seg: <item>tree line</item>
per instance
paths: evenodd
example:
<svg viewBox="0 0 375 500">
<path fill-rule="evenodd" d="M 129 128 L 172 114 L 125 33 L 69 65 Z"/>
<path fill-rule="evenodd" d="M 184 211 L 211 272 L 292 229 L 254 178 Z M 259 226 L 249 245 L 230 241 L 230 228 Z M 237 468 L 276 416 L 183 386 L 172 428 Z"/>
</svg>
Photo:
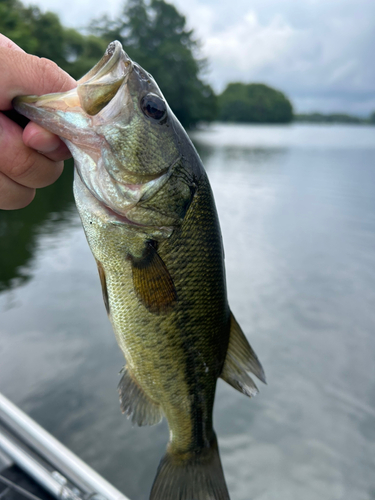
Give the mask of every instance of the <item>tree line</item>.
<svg viewBox="0 0 375 500">
<path fill-rule="evenodd" d="M 116 39 L 122 43 L 128 55 L 153 75 L 173 111 L 185 127 L 193 127 L 200 122 L 210 122 L 214 120 L 254 123 L 287 123 L 292 121 L 294 117 L 292 105 L 289 99 L 281 92 L 263 84 L 230 83 L 218 97 L 203 77 L 207 68 L 207 60 L 201 57 L 199 42 L 195 37 L 193 30 L 187 29 L 185 17 L 172 5 L 162 0 L 127 0 L 119 16 L 115 19 L 105 16 L 99 20 L 93 20 L 86 30 L 86 35 L 74 29 L 63 26 L 59 18 L 55 13 L 45 12 L 34 6 L 24 6 L 20 0 L 0 0 L 0 32 L 9 37 L 27 52 L 51 59 L 67 72 L 77 79 L 87 72 L 102 56 L 108 43 Z M 307 115 L 298 118 L 308 122 Z M 309 121 L 319 121 L 317 115 Z"/>
<path fill-rule="evenodd" d="M 315 123 L 338 124 L 366 124 L 375 125 L 375 112 L 373 112 L 367 117 L 361 117 L 347 114 L 343 113 L 332 113 L 326 114 L 315 112 L 311 113 L 301 114 L 294 115 L 294 120 L 298 122 Z"/>
<path fill-rule="evenodd" d="M 87 29 L 88 34 L 84 35 L 75 29 L 64 27 L 56 14 L 49 12 L 43 12 L 36 6 L 26 7 L 18 0 L 0 0 L 0 32 L 11 39 L 27 52 L 51 59 L 67 72 L 77 79 L 87 72 L 102 56 L 109 42 L 117 39 L 122 43 L 128 55 L 153 75 L 174 112 L 184 126 L 192 127 L 200 121 L 210 122 L 217 117 L 217 98 L 210 85 L 205 82 L 202 76 L 206 68 L 207 61 L 199 56 L 199 43 L 194 37 L 193 31 L 187 29 L 185 17 L 172 5 L 162 0 L 152 0 L 147 3 L 143 0 L 129 0 L 125 5 L 121 14 L 114 20 L 108 17 L 93 21 Z"/>
<path fill-rule="evenodd" d="M 129 56 L 137 62 L 153 75 L 174 112 L 185 127 L 193 127 L 199 122 L 210 122 L 216 119 L 235 121 L 290 121 L 291 105 L 285 107 L 287 115 L 283 116 L 283 106 L 280 101 L 290 102 L 282 94 L 272 89 L 268 96 L 268 87 L 257 88 L 254 97 L 248 97 L 247 87 L 239 95 L 247 101 L 241 106 L 233 96 L 233 85 L 239 90 L 242 84 L 233 84 L 218 97 L 204 78 L 204 74 L 207 69 L 207 61 L 200 56 L 199 42 L 195 37 L 193 31 L 187 28 L 185 17 L 172 5 L 162 0 L 130 0 L 125 4 L 121 14 L 114 19 L 105 16 L 99 20 L 93 20 L 85 35 L 74 29 L 64 27 L 55 13 L 43 12 L 36 6 L 26 7 L 18 0 L 0 0 L 0 32 L 9 37 L 27 52 L 53 60 L 62 68 L 77 79 L 89 70 L 100 58 L 109 42 L 116 39 L 122 43 Z M 275 113 L 271 112 L 274 99 Z"/>
</svg>

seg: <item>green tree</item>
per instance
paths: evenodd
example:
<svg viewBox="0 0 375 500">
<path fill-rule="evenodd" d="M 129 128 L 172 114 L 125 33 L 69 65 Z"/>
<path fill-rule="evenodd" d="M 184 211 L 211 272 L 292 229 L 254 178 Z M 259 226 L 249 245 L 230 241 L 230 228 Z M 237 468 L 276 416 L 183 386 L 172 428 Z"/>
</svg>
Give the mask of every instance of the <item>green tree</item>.
<svg viewBox="0 0 375 500">
<path fill-rule="evenodd" d="M 292 104 L 283 93 L 268 86 L 263 84 L 230 83 L 224 91 L 218 98 L 219 108 L 219 119 L 223 121 L 243 122 L 252 123 L 287 123 L 291 121 L 293 117 L 293 113 Z"/>
<path fill-rule="evenodd" d="M 185 17 L 179 13 L 173 5 L 167 3 L 163 0 L 151 0 L 149 4 L 142 0 L 130 0 L 125 6 L 121 16 L 116 20 L 112 20 L 107 17 L 92 23 L 91 28 L 94 33 L 103 37 L 109 42 L 116 39 L 122 43 L 129 56 L 153 75 L 174 112 L 184 126 L 192 127 L 199 121 L 212 121 L 216 116 L 216 97 L 211 87 L 202 81 L 201 74 L 206 65 L 206 61 L 197 57 L 199 50 L 199 43 L 194 39 L 192 30 L 187 30 Z"/>
<path fill-rule="evenodd" d="M 29 9 L 27 9 L 17 0 L 0 0 L 0 32 L 10 38 L 27 52 L 34 53 L 38 45 L 37 39 L 33 36 L 32 23 L 29 15 L 28 14 Z"/>
<path fill-rule="evenodd" d="M 84 36 L 75 30 L 64 28 L 56 14 L 49 12 L 43 13 L 36 6 L 26 7 L 18 0 L 0 0 L 0 32 L 7 36 L 27 52 L 41 57 L 45 57 L 52 60 L 69 73 L 75 78 L 79 78 L 85 73 L 99 60 L 106 48 L 106 42 L 92 35 Z"/>
</svg>

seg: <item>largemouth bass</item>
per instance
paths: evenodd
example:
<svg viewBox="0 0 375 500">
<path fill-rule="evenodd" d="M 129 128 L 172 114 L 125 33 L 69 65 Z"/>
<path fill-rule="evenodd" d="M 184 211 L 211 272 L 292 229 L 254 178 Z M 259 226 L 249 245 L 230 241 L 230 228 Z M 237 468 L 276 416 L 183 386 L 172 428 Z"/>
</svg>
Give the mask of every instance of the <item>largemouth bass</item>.
<svg viewBox="0 0 375 500">
<path fill-rule="evenodd" d="M 152 76 L 127 56 L 119 42 L 112 42 L 97 65 L 77 83 L 77 88 L 65 93 L 20 97 L 13 102 L 17 111 L 63 138 L 75 160 L 74 196 L 88 242 L 97 263 L 105 305 L 119 345 L 126 360 L 119 386 L 121 409 L 137 425 L 154 425 L 165 416 L 168 421 L 170 436 L 165 456 L 161 460 L 151 492 L 150 500 L 228 500 L 229 496 L 222 469 L 212 419 L 216 383 L 219 377 L 247 396 L 256 395 L 257 389 L 248 372 L 265 382 L 262 366 L 230 310 L 227 299 L 222 239 L 213 197 L 205 171 L 191 141 L 169 107 Z"/>
</svg>

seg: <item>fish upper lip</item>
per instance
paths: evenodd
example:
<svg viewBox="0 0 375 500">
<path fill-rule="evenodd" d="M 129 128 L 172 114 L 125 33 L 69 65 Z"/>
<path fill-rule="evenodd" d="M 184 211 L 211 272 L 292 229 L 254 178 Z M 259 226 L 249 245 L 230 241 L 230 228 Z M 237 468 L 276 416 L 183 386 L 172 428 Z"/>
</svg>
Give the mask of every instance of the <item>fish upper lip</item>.
<svg viewBox="0 0 375 500">
<path fill-rule="evenodd" d="M 77 81 L 78 85 L 94 81 L 99 79 L 107 75 L 120 60 L 122 55 L 125 54 L 125 64 L 127 67 L 131 65 L 131 60 L 125 52 L 120 42 L 116 40 L 109 44 L 107 48 L 105 53 L 100 61 L 85 75 L 81 79 Z"/>
</svg>

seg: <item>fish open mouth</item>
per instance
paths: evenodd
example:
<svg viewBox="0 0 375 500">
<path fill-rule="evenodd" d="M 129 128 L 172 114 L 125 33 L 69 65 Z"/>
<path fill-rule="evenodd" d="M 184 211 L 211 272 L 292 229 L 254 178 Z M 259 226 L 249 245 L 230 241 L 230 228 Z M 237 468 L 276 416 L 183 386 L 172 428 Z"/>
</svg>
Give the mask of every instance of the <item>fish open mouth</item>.
<svg viewBox="0 0 375 500">
<path fill-rule="evenodd" d="M 133 63 L 124 51 L 120 42 L 115 41 L 110 43 L 103 57 L 92 69 L 77 82 L 77 87 L 67 92 L 48 94 L 41 96 L 22 96 L 14 98 L 13 103 L 16 110 L 28 118 L 61 137 L 75 143 L 86 142 L 87 146 L 94 146 L 90 140 L 88 129 L 92 126 L 96 117 L 111 101 L 116 95 L 122 86 L 126 84 L 127 77 L 132 69 Z"/>
</svg>

